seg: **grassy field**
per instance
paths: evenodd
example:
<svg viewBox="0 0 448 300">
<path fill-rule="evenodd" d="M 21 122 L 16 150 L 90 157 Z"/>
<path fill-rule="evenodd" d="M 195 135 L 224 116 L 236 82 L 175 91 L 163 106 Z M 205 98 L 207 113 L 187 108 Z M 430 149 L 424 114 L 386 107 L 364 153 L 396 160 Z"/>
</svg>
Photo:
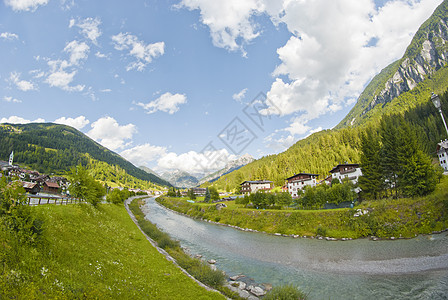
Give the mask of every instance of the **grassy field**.
<svg viewBox="0 0 448 300">
<path fill-rule="evenodd" d="M 44 232 L 40 241 L 34 245 L 20 244 L 12 234 L 0 227 L 0 260 L 1 264 L 0 281 L 0 299 L 150 299 L 224 299 L 219 293 L 207 291 L 185 275 L 152 246 L 131 220 L 123 206 L 105 204 L 99 205 L 97 209 L 87 204 L 62 206 L 44 205 L 33 208 L 39 219 L 44 220 Z"/>
<path fill-rule="evenodd" d="M 162 205 L 195 218 L 200 218 L 222 223 L 269 233 L 278 233 L 291 235 L 312 236 L 318 235 L 339 238 L 356 238 L 374 236 L 382 238 L 397 237 L 413 237 L 417 234 L 425 234 L 448 228 L 448 177 L 445 176 L 434 193 L 426 197 L 402 199 L 388 199 L 376 201 L 366 201 L 352 209 L 316 210 L 260 210 L 246 209 L 232 201 L 226 202 L 227 208 L 216 209 L 215 204 L 195 203 L 188 203 L 185 198 L 157 198 Z M 356 217 L 359 208 L 365 213 Z"/>
</svg>

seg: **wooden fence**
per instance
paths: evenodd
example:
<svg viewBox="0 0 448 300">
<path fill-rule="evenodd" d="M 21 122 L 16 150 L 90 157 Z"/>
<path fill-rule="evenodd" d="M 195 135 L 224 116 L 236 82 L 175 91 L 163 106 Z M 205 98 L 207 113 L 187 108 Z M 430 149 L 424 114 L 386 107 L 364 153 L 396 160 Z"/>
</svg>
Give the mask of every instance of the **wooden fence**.
<svg viewBox="0 0 448 300">
<path fill-rule="evenodd" d="M 50 204 L 59 205 L 57 204 L 64 205 L 83 202 L 85 202 L 84 201 L 77 198 L 69 197 L 44 196 L 28 195 L 27 196 L 27 200 L 28 198 L 27 204 L 31 206 L 38 205 L 46 204 Z"/>
</svg>

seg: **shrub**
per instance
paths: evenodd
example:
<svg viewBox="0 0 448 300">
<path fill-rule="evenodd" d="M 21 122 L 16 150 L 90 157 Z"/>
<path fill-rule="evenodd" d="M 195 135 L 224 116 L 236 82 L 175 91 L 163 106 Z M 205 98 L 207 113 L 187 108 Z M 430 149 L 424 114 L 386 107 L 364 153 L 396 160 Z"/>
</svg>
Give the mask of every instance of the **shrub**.
<svg viewBox="0 0 448 300">
<path fill-rule="evenodd" d="M 293 285 L 286 285 L 282 286 L 274 287 L 270 292 L 269 291 L 263 299 L 266 300 L 303 300 L 307 299 L 307 295 L 303 292 Z"/>
<path fill-rule="evenodd" d="M 320 225 L 319 225 L 316 230 L 316 235 L 322 236 L 326 236 L 327 232 L 327 229 L 323 227 Z"/>
</svg>

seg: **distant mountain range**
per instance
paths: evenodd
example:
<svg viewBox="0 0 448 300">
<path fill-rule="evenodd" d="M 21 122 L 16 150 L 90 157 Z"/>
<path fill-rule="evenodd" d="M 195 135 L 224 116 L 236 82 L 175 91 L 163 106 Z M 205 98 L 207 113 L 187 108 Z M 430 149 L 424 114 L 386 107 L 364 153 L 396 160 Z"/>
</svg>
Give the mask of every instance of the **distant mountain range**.
<svg viewBox="0 0 448 300">
<path fill-rule="evenodd" d="M 206 176 L 199 180 L 199 184 L 202 184 L 206 182 L 213 182 L 217 180 L 222 176 L 237 170 L 246 165 L 254 161 L 255 160 L 251 155 L 247 154 L 245 154 L 238 158 L 238 159 L 228 162 L 224 168 Z"/>
<path fill-rule="evenodd" d="M 217 180 L 222 176 L 238 169 L 255 160 L 250 154 L 246 154 L 233 161 L 228 162 L 224 168 L 215 172 L 208 174 L 200 179 L 189 173 L 184 171 L 179 170 L 175 170 L 170 172 L 164 172 L 161 177 L 172 184 L 173 186 L 181 188 L 189 188 L 198 186 L 206 182 L 213 182 Z M 139 167 L 149 173 L 156 174 L 154 171 L 146 167 Z"/>
</svg>

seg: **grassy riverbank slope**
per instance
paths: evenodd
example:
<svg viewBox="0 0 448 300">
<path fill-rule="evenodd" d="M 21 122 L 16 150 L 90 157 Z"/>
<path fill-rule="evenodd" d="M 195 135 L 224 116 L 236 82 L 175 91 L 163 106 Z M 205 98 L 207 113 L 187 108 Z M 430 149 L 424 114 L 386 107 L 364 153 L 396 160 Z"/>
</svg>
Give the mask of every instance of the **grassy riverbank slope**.
<svg viewBox="0 0 448 300">
<path fill-rule="evenodd" d="M 205 290 L 184 274 L 153 247 L 135 225 L 122 205 L 103 204 L 95 208 L 87 204 L 61 206 L 45 205 L 32 208 L 40 219 L 44 220 L 44 231 L 42 240 L 34 246 L 19 244 L 15 237 L 0 228 L 0 260 L 1 264 L 0 281 L 0 299 L 11 299 L 164 299 L 223 299 L 222 295 Z"/>
<path fill-rule="evenodd" d="M 376 201 L 366 201 L 352 209 L 316 210 L 257 210 L 244 208 L 233 201 L 225 202 L 228 207 L 217 209 L 215 204 L 195 203 L 188 203 L 185 198 L 158 198 L 158 202 L 170 209 L 186 214 L 192 217 L 255 230 L 270 233 L 278 233 L 290 235 L 311 236 L 319 235 L 337 238 L 358 238 L 372 236 L 383 238 L 396 237 L 413 237 L 417 234 L 427 234 L 448 228 L 448 178 L 446 175 L 433 194 L 425 197 L 405 199 L 387 199 Z M 359 208 L 364 214 L 356 216 Z"/>
</svg>

